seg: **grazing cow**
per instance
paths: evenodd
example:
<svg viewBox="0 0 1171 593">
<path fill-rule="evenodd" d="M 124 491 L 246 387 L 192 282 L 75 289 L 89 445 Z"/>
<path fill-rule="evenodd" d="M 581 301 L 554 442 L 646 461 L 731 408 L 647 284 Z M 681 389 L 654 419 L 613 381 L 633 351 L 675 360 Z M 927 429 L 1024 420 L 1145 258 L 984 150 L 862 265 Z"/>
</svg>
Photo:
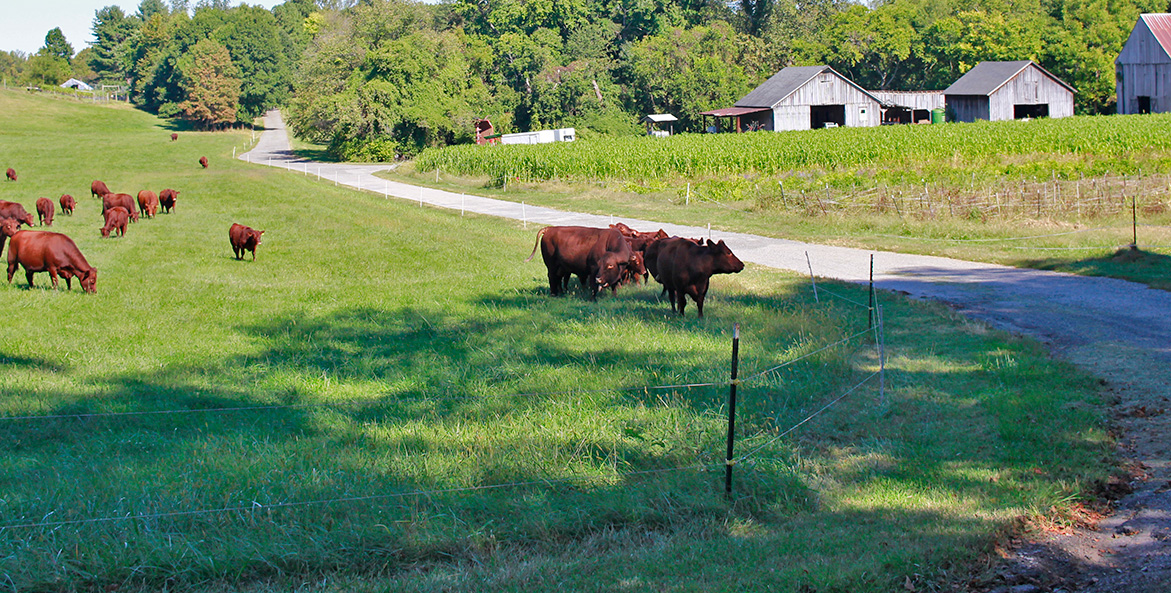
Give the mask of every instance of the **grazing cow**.
<svg viewBox="0 0 1171 593">
<path fill-rule="evenodd" d="M 138 193 L 137 199 L 139 208 L 142 215 L 147 217 L 154 218 L 157 212 L 159 205 L 158 197 L 151 190 L 143 190 Z"/>
<path fill-rule="evenodd" d="M 7 168 L 6 173 L 7 179 L 10 181 L 17 181 L 17 176 L 16 171 L 12 168 Z"/>
<path fill-rule="evenodd" d="M 107 194 L 111 193 L 110 191 L 104 182 L 99 180 L 94 180 L 91 184 L 91 197 L 103 197 Z"/>
<path fill-rule="evenodd" d="M 258 231 L 246 226 L 235 223 L 233 223 L 229 230 L 229 239 L 237 260 L 242 260 L 245 251 L 250 251 L 252 254 L 252 261 L 255 261 L 255 249 L 261 242 L 261 236 L 265 231 Z"/>
<path fill-rule="evenodd" d="M 71 216 L 76 205 L 75 199 L 70 194 L 63 194 L 59 200 L 63 214 L 67 214 Z"/>
<path fill-rule="evenodd" d="M 615 224 L 611 224 L 610 228 L 617 230 L 631 243 L 631 248 L 636 251 L 643 252 L 648 244 L 659 239 L 667 238 L 669 236 L 661 229 L 653 233 L 647 232 L 641 232 L 634 229 L 623 223 L 620 222 Z"/>
<path fill-rule="evenodd" d="M 67 289 L 71 289 L 71 278 L 78 277 L 84 292 L 96 293 L 97 270 L 90 266 L 73 241 L 64 234 L 46 231 L 17 231 L 11 235 L 9 242 L 7 276 L 10 284 L 18 265 L 24 268 L 29 288 L 33 287 L 33 273 L 47 271 L 51 277 L 53 289 L 58 289 L 58 276 L 66 278 Z M 6 233 L 12 228 L 8 225 L 3 227 Z"/>
<path fill-rule="evenodd" d="M 38 222 L 43 226 L 52 226 L 55 209 L 53 202 L 50 199 L 43 197 L 37 199 L 36 204 L 36 209 L 38 213 Z"/>
<path fill-rule="evenodd" d="M 3 251 L 4 244 L 7 238 L 10 237 L 20 230 L 20 222 L 10 218 L 0 218 L 0 252 Z"/>
<path fill-rule="evenodd" d="M 18 203 L 0 200 L 0 219 L 8 218 L 16 220 L 18 224 L 26 224 L 30 227 L 34 225 L 34 219 L 32 215 L 26 211 L 22 205 Z"/>
<path fill-rule="evenodd" d="M 160 204 L 162 207 L 164 212 L 169 213 L 175 206 L 175 204 L 179 191 L 167 188 L 161 191 L 158 196 Z"/>
<path fill-rule="evenodd" d="M 105 225 L 99 229 L 103 238 L 109 238 L 111 231 L 117 230 L 119 236 L 124 236 L 127 226 L 130 213 L 123 206 L 116 206 L 106 210 L 103 214 L 105 221 Z"/>
<path fill-rule="evenodd" d="M 595 300 L 600 288 L 610 287 L 614 294 L 626 270 L 631 264 L 632 252 L 627 242 L 617 230 L 571 226 L 555 226 L 541 229 L 538 233 L 537 238 L 547 270 L 551 296 L 557 296 L 564 293 L 571 275 L 577 275 L 582 284 L 590 290 L 591 298 Z M 536 244 L 526 262 L 531 260 L 537 249 Z"/>
<path fill-rule="evenodd" d="M 690 240 L 681 238 L 669 238 L 656 242 L 656 279 L 664 285 L 672 304 L 672 310 L 683 316 L 686 302 L 686 295 L 690 295 L 696 304 L 699 318 L 703 318 L 703 304 L 712 274 L 739 273 L 745 265 L 735 256 L 722 240 L 716 243 L 698 244 Z"/>
<path fill-rule="evenodd" d="M 172 133 L 171 136 L 171 141 L 176 141 L 178 138 L 178 134 L 176 133 Z"/>
<path fill-rule="evenodd" d="M 206 169 L 208 166 L 208 160 L 205 156 L 201 156 L 199 160 L 199 164 L 200 163 L 202 167 Z"/>
<path fill-rule="evenodd" d="M 103 206 L 102 211 L 103 217 L 108 209 L 118 206 L 125 208 L 129 215 L 131 222 L 137 222 L 139 217 L 134 198 L 128 194 L 117 194 L 111 193 L 103 196 Z"/>
</svg>

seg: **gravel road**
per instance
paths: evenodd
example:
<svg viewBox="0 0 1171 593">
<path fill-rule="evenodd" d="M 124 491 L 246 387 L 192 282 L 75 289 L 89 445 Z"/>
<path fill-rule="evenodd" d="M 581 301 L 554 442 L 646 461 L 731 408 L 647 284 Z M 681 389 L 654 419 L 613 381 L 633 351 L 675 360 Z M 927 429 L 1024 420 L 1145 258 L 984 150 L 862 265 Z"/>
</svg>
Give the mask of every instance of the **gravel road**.
<svg viewBox="0 0 1171 593">
<path fill-rule="evenodd" d="M 869 281 L 870 259 L 873 254 L 875 287 L 913 297 L 946 302 L 959 312 L 1005 330 L 1033 337 L 1048 345 L 1056 356 L 1065 358 L 1101 377 L 1112 394 L 1123 453 L 1135 467 L 1133 482 L 1120 486 L 1124 494 L 1115 512 L 1091 530 L 1045 536 L 1037 540 L 1019 543 L 994 580 L 982 582 L 977 588 L 992 591 L 1073 591 L 1088 593 L 1151 593 L 1171 590 L 1171 446 L 1167 445 L 1171 419 L 1161 412 L 1171 405 L 1171 293 L 1120 280 L 1079 276 L 927 256 L 826 246 L 702 228 L 623 218 L 622 222 L 639 229 L 663 229 L 671 235 L 723 239 L 744 262 L 808 274 L 810 265 L 817 276 L 862 283 Z M 537 228 L 546 225 L 605 226 L 617 220 L 603 216 L 573 213 L 413 186 L 380 179 L 372 174 L 392 166 L 318 163 L 293 157 L 279 112 L 270 112 L 265 119 L 266 129 L 251 152 L 239 156 L 242 160 L 279 167 L 330 182 L 429 205 L 530 222 Z"/>
</svg>

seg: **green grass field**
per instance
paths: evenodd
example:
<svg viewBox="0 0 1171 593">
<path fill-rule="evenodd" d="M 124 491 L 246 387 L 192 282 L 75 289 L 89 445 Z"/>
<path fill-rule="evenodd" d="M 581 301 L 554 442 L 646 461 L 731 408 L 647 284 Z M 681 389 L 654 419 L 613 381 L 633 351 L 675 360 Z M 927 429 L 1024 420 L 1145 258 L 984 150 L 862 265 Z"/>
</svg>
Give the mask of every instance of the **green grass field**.
<svg viewBox="0 0 1171 593">
<path fill-rule="evenodd" d="M 72 193 L 80 202 L 73 217 L 59 216 L 52 230 L 70 235 L 99 273 L 97 295 L 51 290 L 43 273 L 30 291 L 20 274 L 0 291 L 5 318 L 0 338 L 0 584 L 21 591 L 141 590 L 496 591 L 734 590 L 886 592 L 911 581 L 920 587 L 966 579 L 1005 531 L 1064 518 L 1113 470 L 1096 380 L 1048 358 L 1042 347 L 958 318 L 945 309 L 883 295 L 887 365 L 883 395 L 874 378 L 791 433 L 782 434 L 872 374 L 879 366 L 871 333 L 819 351 L 866 328 L 866 310 L 838 296 L 816 304 L 805 278 L 755 267 L 713 280 L 704 320 L 675 318 L 654 287 L 626 287 L 615 297 L 549 299 L 542 265 L 525 262 L 536 231 L 511 221 L 469 217 L 347 190 L 229 158 L 251 134 L 185 132 L 172 144 L 168 123 L 137 111 L 0 92 L 0 167 L 15 167 L 21 180 L 0 185 L 0 198 L 31 206 L 37 197 Z M 175 213 L 132 224 L 124 238 L 101 239 L 99 205 L 87 193 L 95 177 L 124 193 L 169 187 L 182 191 Z M 727 381 L 732 327 L 741 324 L 741 377 L 810 355 L 740 386 L 738 453 L 734 496 L 722 493 L 727 386 L 681 387 Z M 266 231 L 255 262 L 234 260 L 226 235 L 232 221 Z M 830 283 L 822 287 L 863 302 L 864 290 Z"/>
</svg>

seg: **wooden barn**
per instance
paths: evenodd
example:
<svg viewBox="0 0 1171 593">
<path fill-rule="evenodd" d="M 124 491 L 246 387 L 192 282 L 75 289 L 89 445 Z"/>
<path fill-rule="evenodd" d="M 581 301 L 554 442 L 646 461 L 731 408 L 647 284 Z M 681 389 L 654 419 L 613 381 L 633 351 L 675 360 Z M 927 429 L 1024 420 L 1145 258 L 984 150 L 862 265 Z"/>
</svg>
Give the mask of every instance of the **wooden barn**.
<svg viewBox="0 0 1171 593">
<path fill-rule="evenodd" d="M 779 131 L 812 129 L 838 126 L 851 127 L 878 126 L 881 121 L 880 101 L 865 90 L 828 66 L 785 67 L 736 103 L 734 108 L 704 112 L 706 116 L 735 118 L 738 130 L 753 129 Z"/>
<path fill-rule="evenodd" d="M 1117 113 L 1122 114 L 1159 113 L 1171 111 L 1171 14 L 1142 14 L 1115 62 L 1116 73 Z"/>
<path fill-rule="evenodd" d="M 982 62 L 978 64 L 943 92 L 949 121 L 968 122 L 979 120 L 995 121 L 1043 117 L 1065 117 L 1073 115 L 1073 96 L 1076 90 L 1031 60 L 1006 62 Z"/>
<path fill-rule="evenodd" d="M 905 124 L 931 122 L 931 111 L 945 109 L 945 99 L 942 91 L 914 91 L 870 90 L 870 94 L 881 101 L 883 109 L 882 124 Z"/>
</svg>

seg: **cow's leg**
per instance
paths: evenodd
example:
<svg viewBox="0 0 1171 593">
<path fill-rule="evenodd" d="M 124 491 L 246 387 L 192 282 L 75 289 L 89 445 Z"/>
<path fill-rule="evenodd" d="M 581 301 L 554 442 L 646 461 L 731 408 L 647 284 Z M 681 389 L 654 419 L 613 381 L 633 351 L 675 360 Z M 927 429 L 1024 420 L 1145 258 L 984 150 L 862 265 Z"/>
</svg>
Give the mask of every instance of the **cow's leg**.
<svg viewBox="0 0 1171 593">
<path fill-rule="evenodd" d="M 679 289 L 674 291 L 676 299 L 677 309 L 678 312 L 681 317 L 686 317 L 684 312 L 686 303 L 686 294 L 685 290 Z"/>
<path fill-rule="evenodd" d="M 59 284 L 58 269 L 54 267 L 49 267 L 48 271 L 51 279 L 51 285 L 54 290 L 59 290 Z"/>
<path fill-rule="evenodd" d="M 548 268 L 547 273 L 551 296 L 557 296 L 561 293 L 562 279 L 559 271 L 555 268 Z"/>
<path fill-rule="evenodd" d="M 33 281 L 33 277 L 34 273 L 26 268 L 26 279 L 30 289 L 34 287 Z"/>
<path fill-rule="evenodd" d="M 7 279 L 8 283 L 11 283 L 17 266 L 15 260 L 11 260 L 8 265 L 7 272 Z"/>
<path fill-rule="evenodd" d="M 698 317 L 703 318 L 703 306 L 709 283 L 707 279 L 697 284 L 689 287 L 688 286 L 689 292 L 696 303 L 698 313 Z"/>
</svg>

